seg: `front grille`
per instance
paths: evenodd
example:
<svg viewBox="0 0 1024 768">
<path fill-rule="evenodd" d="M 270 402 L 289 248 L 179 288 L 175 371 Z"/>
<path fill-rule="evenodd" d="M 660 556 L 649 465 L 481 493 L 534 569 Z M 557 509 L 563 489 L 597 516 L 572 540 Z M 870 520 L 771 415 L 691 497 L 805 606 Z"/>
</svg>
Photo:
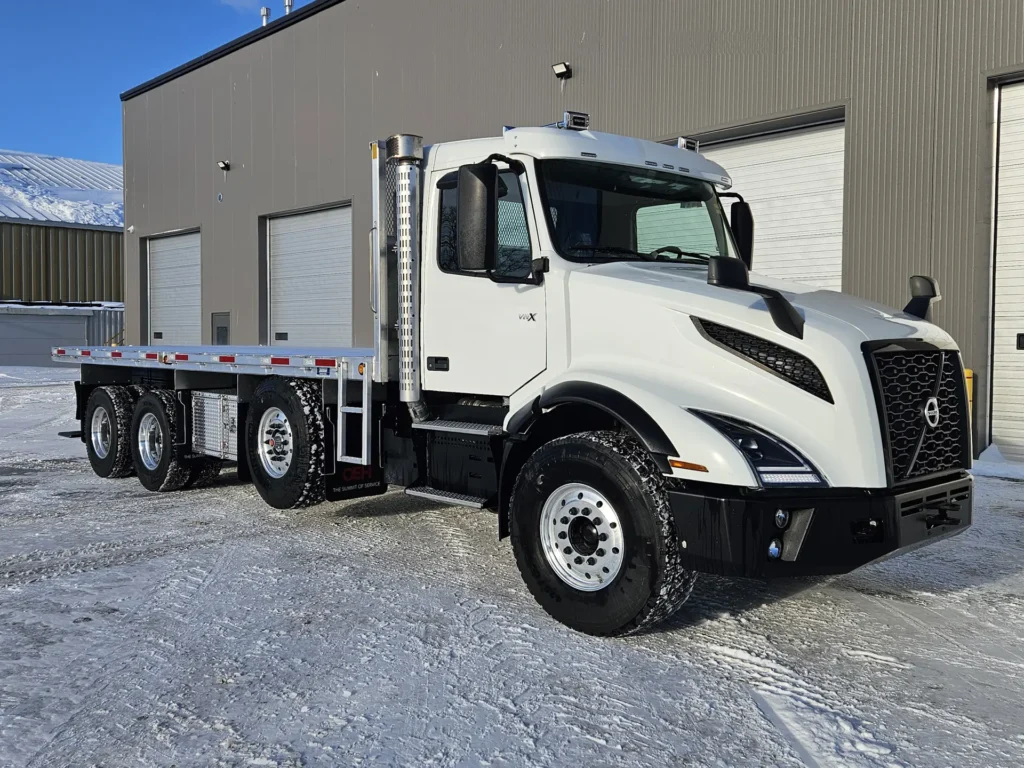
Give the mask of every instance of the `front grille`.
<svg viewBox="0 0 1024 768">
<path fill-rule="evenodd" d="M 787 348 L 756 336 L 716 323 L 694 317 L 693 320 L 698 329 L 711 341 L 755 363 L 796 386 L 830 403 L 834 403 L 830 390 L 822 374 L 813 362 L 804 356 Z"/>
<path fill-rule="evenodd" d="M 898 483 L 950 470 L 965 469 L 969 466 L 969 434 L 967 404 L 962 367 L 958 352 L 946 350 L 893 348 L 894 344 L 869 352 L 868 359 L 873 371 L 890 476 L 893 482 Z M 931 397 L 937 401 L 937 421 L 931 426 L 926 413 Z"/>
</svg>

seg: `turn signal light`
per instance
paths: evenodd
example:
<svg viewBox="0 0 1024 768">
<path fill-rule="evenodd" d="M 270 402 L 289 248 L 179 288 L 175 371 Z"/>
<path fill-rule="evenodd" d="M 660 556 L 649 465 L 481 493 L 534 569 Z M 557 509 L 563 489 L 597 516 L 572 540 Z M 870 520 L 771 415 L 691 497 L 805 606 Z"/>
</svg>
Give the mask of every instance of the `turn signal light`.
<svg viewBox="0 0 1024 768">
<path fill-rule="evenodd" d="M 707 467 L 699 464 L 684 461 L 676 459 L 669 459 L 668 464 L 673 468 L 701 472 L 708 472 Z"/>
</svg>

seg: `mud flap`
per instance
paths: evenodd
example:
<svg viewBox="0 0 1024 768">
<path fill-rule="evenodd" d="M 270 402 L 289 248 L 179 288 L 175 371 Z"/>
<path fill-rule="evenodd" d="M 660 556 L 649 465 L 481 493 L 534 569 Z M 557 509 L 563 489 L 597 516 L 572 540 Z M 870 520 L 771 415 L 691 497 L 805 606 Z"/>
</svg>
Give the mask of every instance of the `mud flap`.
<svg viewBox="0 0 1024 768">
<path fill-rule="evenodd" d="M 365 466 L 361 465 L 339 463 L 335 472 L 324 477 L 326 500 L 331 501 L 338 501 L 356 498 L 383 494 L 388 488 L 382 468 L 374 465 Z"/>
</svg>

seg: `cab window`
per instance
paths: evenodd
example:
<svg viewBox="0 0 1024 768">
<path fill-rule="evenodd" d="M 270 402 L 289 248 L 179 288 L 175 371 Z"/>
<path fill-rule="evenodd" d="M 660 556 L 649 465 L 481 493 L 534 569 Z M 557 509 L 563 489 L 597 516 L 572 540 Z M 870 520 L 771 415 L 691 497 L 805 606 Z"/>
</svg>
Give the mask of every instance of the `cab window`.
<svg viewBox="0 0 1024 768">
<path fill-rule="evenodd" d="M 518 177 L 512 170 L 499 171 L 497 258 L 494 273 L 498 277 L 527 278 L 532 274 L 532 252 L 522 192 Z M 444 175 L 438 184 L 440 198 L 438 232 L 438 257 L 440 269 L 445 272 L 485 277 L 487 272 L 459 270 L 458 261 L 458 171 Z"/>
</svg>

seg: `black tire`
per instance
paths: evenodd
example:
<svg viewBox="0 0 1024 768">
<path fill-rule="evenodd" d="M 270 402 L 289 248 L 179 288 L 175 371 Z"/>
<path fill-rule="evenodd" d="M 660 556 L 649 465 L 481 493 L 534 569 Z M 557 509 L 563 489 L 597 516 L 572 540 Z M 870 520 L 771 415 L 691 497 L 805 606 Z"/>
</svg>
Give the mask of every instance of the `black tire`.
<svg viewBox="0 0 1024 768">
<path fill-rule="evenodd" d="M 325 436 L 322 399 L 319 383 L 305 380 L 270 377 L 258 386 L 249 405 L 246 426 L 245 447 L 253 484 L 262 498 L 271 506 L 278 509 L 289 509 L 312 506 L 323 501 L 325 494 L 323 471 L 325 452 Z M 279 409 L 285 416 L 292 432 L 290 463 L 282 476 L 274 478 L 265 468 L 258 449 L 263 438 L 259 433 L 259 427 L 265 413 L 274 408 Z"/>
<path fill-rule="evenodd" d="M 133 473 L 132 457 L 130 445 L 131 423 L 134 400 L 131 393 L 127 388 L 118 386 L 102 386 L 93 390 L 88 400 L 82 427 L 90 463 L 97 476 L 108 478 L 120 478 L 129 476 Z M 104 456 L 100 456 L 92 438 L 92 427 L 94 418 L 99 410 L 105 411 L 106 427 L 109 431 L 108 441 L 109 445 Z"/>
<path fill-rule="evenodd" d="M 175 448 L 176 438 L 175 397 L 173 392 L 166 390 L 152 390 L 143 395 L 136 404 L 132 420 L 130 444 L 135 471 L 142 485 L 150 491 L 174 491 L 182 488 L 189 478 L 190 466 L 188 462 L 177 458 Z M 158 432 L 161 447 L 158 460 L 153 467 L 148 466 L 140 452 L 139 435 L 143 421 L 149 413 L 155 417 L 155 428 Z"/>
<path fill-rule="evenodd" d="M 524 581 L 541 607 L 557 620 L 578 631 L 594 635 L 624 635 L 642 630 L 672 615 L 688 598 L 696 580 L 696 573 L 681 567 L 679 545 L 662 475 L 645 449 L 630 435 L 608 431 L 575 434 L 552 441 L 538 449 L 525 463 L 516 481 L 510 506 L 511 540 L 516 560 Z M 542 549 L 540 524 L 544 503 L 555 490 L 570 483 L 585 483 L 607 498 L 621 522 L 624 550 L 621 568 L 608 585 L 595 591 L 583 591 L 568 584 L 553 570 Z"/>
<path fill-rule="evenodd" d="M 219 475 L 223 466 L 223 460 L 212 457 L 205 457 L 189 460 L 189 475 L 182 489 L 201 488 L 207 487 L 213 483 Z"/>
</svg>

